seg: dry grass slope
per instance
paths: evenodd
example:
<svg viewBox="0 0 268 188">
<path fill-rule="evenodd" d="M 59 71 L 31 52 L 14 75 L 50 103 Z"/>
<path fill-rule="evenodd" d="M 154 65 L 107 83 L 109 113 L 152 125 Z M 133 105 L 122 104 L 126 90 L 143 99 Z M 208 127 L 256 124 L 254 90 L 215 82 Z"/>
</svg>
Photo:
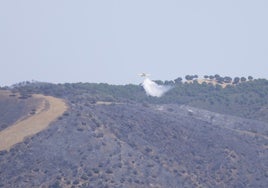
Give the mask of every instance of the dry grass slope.
<svg viewBox="0 0 268 188">
<path fill-rule="evenodd" d="M 55 120 L 56 118 L 60 116 L 67 110 L 67 106 L 65 102 L 61 99 L 49 96 L 37 95 L 38 94 L 32 96 L 36 98 L 42 100 L 42 102 L 35 114 L 23 120 L 19 121 L 0 132 L 0 151 L 5 150 L 10 150 L 11 147 L 18 143 L 22 142 L 25 138 L 33 135 L 47 128 L 51 122 Z"/>
</svg>

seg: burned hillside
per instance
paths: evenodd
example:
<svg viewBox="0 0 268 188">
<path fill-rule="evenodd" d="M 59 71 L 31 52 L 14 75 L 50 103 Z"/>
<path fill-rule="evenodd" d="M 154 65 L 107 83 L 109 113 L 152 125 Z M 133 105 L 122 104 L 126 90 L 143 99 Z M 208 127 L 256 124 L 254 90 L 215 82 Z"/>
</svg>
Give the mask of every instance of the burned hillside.
<svg viewBox="0 0 268 188">
<path fill-rule="evenodd" d="M 70 108 L 44 131 L 26 139 L 23 143 L 18 144 L 9 151 L 0 151 L 0 187 L 227 187 L 266 187 L 268 183 L 268 150 L 268 124 L 260 116 L 245 118 L 242 111 L 246 108 L 246 104 L 240 104 L 243 108 L 230 116 L 231 110 L 237 109 L 237 103 L 229 102 L 229 111 L 222 107 L 217 99 L 218 96 L 226 96 L 222 101 L 235 96 L 240 96 L 242 89 L 238 88 L 221 89 L 215 86 L 195 84 L 180 84 L 161 98 L 155 98 L 146 96 L 141 86 L 132 85 L 122 86 L 113 86 L 106 84 L 36 84 L 14 88 L 17 92 L 32 93 L 40 93 L 64 98 Z M 238 87 L 249 87 L 242 94 L 246 96 L 251 94 L 259 100 L 255 105 L 266 106 L 250 86 L 254 83 L 244 83 L 250 85 Z M 264 84 L 266 89 L 266 81 L 256 81 L 256 84 Z M 208 102 L 213 97 L 214 106 Z M 257 92 L 268 92 L 263 89 Z M 207 92 L 203 92 L 207 88 L 211 89 Z M 219 109 L 215 109 L 218 105 Z"/>
</svg>

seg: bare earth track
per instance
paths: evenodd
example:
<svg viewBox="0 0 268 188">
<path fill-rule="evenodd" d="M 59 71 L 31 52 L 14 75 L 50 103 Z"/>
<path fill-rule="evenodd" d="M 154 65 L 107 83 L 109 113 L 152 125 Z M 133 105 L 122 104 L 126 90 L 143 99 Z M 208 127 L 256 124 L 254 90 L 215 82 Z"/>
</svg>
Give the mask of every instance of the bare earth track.
<svg viewBox="0 0 268 188">
<path fill-rule="evenodd" d="M 67 106 L 65 102 L 61 99 L 49 96 L 39 95 L 40 94 L 36 94 L 32 96 L 36 98 L 42 100 L 42 102 L 39 108 L 35 114 L 20 121 L 19 121 L 5 129 L 0 132 L 0 151 L 5 150 L 10 150 L 11 147 L 18 143 L 22 142 L 25 138 L 33 135 L 47 128 L 51 122 L 52 122 L 57 118 L 63 114 L 67 109 Z"/>
</svg>

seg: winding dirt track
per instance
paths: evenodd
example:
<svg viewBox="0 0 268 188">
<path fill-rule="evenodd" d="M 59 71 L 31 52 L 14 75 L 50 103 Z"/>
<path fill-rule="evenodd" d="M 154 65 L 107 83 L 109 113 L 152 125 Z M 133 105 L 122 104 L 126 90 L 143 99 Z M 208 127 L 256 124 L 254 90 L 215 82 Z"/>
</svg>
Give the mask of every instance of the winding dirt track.
<svg viewBox="0 0 268 188">
<path fill-rule="evenodd" d="M 35 114 L 23 120 L 19 121 L 5 129 L 0 132 L 0 151 L 5 150 L 10 150 L 11 147 L 18 143 L 22 142 L 25 138 L 33 135 L 47 128 L 51 122 L 52 122 L 57 118 L 63 114 L 67 109 L 68 108 L 65 102 L 61 99 L 49 96 L 45 96 L 37 94 L 32 96 L 34 97 L 42 100 L 42 102 Z"/>
</svg>

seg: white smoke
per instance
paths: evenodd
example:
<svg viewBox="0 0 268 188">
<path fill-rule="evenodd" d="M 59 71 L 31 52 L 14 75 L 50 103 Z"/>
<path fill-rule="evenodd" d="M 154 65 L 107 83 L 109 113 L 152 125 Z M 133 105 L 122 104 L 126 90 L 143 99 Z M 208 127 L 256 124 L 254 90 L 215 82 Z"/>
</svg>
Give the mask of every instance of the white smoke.
<svg viewBox="0 0 268 188">
<path fill-rule="evenodd" d="M 144 82 L 142 84 L 143 87 L 146 92 L 146 94 L 154 97 L 160 97 L 164 95 L 167 91 L 171 89 L 171 87 L 169 86 L 159 85 L 153 81 L 148 78 L 145 78 Z"/>
</svg>

